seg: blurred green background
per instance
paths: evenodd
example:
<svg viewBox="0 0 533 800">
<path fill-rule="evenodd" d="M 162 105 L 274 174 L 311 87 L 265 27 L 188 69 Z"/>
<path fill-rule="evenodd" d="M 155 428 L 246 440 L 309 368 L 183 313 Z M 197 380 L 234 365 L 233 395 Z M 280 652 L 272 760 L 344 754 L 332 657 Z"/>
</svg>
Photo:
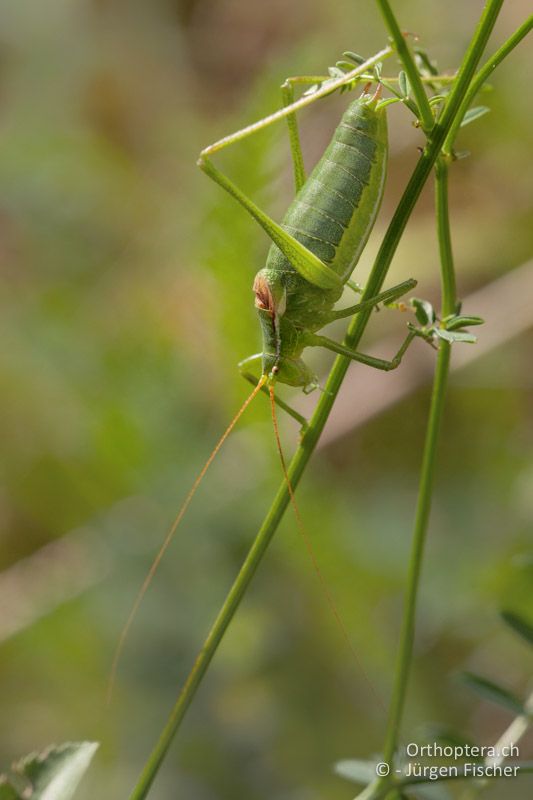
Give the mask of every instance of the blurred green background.
<svg viewBox="0 0 533 800">
<path fill-rule="evenodd" d="M 235 0 L 51 0 L 45 4 L 19 0 L 0 9 L 0 95 L 1 437 L 2 441 L 0 619 L 0 764 L 50 743 L 89 738 L 103 743 L 79 798 L 124 798 L 132 786 L 281 479 L 266 402 L 259 398 L 214 464 L 142 606 L 123 655 L 113 705 L 105 707 L 105 685 L 120 629 L 162 537 L 209 451 L 247 392 L 235 363 L 261 347 L 250 285 L 269 248 L 265 235 L 194 166 L 199 148 L 276 108 L 285 75 L 323 71 L 348 48 L 371 56 L 387 39 L 374 3 Z M 331 772 L 336 759 L 379 753 L 391 683 L 428 397 L 428 384 L 413 377 L 425 346 L 417 342 L 404 367 L 379 388 L 380 399 L 396 381 L 408 380 L 402 398 L 362 425 L 349 414 L 359 406 L 356 384 L 338 435 L 318 452 L 297 494 L 320 563 L 359 654 L 357 666 L 336 627 L 289 513 L 213 664 L 150 796 L 157 800 L 184 797 L 196 800 L 339 800 L 353 796 L 355 788 Z M 403 738 L 423 739 L 425 722 L 449 725 L 488 745 L 511 722 L 508 713 L 477 699 L 452 678 L 461 669 L 474 669 L 524 695 L 532 670 L 527 648 L 498 620 L 500 607 L 533 614 L 531 395 L 531 331 L 525 323 L 513 338 L 505 335 L 506 319 L 515 320 L 513 296 L 502 311 L 497 290 L 489 296 L 499 322 L 486 353 L 452 376 L 421 596 L 415 662 Z M 532 116 L 527 42 L 497 71 L 485 102 L 492 113 L 463 131 L 460 146 L 473 154 L 453 167 L 451 193 L 453 233 L 461 297 L 518 269 L 531 278 L 530 174 Z M 292 194 L 284 126 L 278 126 L 220 158 L 236 181 L 274 215 L 281 215 Z M 483 3 L 406 0 L 395 3 L 403 28 L 416 32 L 443 71 L 456 67 Z M 438 264 L 431 190 L 427 187 L 398 252 L 388 284 L 413 276 L 419 280 L 418 294 L 438 301 Z M 416 158 L 421 139 L 405 110 L 394 106 L 390 114 L 391 156 L 386 198 L 373 237 L 355 276 L 362 280 Z M 301 123 L 308 165 L 320 154 L 346 103 L 346 96 L 326 99 L 303 114 Z M 386 335 L 402 336 L 406 318 L 387 311 L 374 318 L 364 344 L 368 351 Z M 526 17 L 528 2 L 506 2 L 489 49 L 494 49 Z M 532 782 L 504 786 L 507 798 L 529 797 Z M 281 419 L 287 454 L 298 437 L 292 422 Z M 309 360 L 323 376 L 332 360 L 317 351 Z M 522 756 L 533 758 L 532 738 L 523 743 Z"/>
</svg>

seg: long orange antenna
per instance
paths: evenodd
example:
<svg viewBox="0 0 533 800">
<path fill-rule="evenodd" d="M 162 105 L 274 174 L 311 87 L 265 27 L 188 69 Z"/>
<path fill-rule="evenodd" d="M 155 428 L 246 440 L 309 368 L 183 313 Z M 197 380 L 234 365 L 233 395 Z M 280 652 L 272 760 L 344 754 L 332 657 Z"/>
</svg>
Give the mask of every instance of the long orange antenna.
<svg viewBox="0 0 533 800">
<path fill-rule="evenodd" d="M 309 536 L 303 523 L 303 519 L 296 501 L 293 488 L 289 476 L 282 448 L 277 418 L 273 385 L 269 384 L 269 392 L 272 418 L 277 448 L 292 507 L 297 521 L 297 525 L 325 598 L 339 628 L 343 638 L 353 657 L 359 670 L 362 674 L 379 704 L 386 714 L 385 706 L 382 699 L 377 692 L 363 666 L 351 641 L 347 630 L 333 598 L 326 580 L 321 570 Z"/>
<path fill-rule="evenodd" d="M 120 635 L 114 654 L 107 689 L 107 704 L 111 702 L 119 662 L 129 631 L 146 592 L 152 581 L 161 561 L 171 542 L 175 533 L 183 518 L 198 488 L 219 451 L 246 409 L 257 395 L 267 380 L 267 376 L 262 376 L 256 386 L 235 415 L 215 446 L 193 484 L 149 569 L 145 579 L 137 595 L 125 624 Z"/>
</svg>

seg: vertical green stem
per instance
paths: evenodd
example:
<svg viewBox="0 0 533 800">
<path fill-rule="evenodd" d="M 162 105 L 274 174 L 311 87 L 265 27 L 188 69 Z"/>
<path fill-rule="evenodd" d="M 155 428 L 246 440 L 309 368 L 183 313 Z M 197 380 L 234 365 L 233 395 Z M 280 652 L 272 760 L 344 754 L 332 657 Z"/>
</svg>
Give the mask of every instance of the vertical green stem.
<svg viewBox="0 0 533 800">
<path fill-rule="evenodd" d="M 437 445 L 443 413 L 451 350 L 450 343 L 442 342 L 439 350 L 432 393 L 429 417 L 424 448 L 412 546 L 409 564 L 404 609 L 394 683 L 383 754 L 384 761 L 392 766 L 398 742 L 405 704 L 413 652 L 418 591 L 429 517 L 436 461 Z M 477 64 L 485 47 L 504 0 L 488 0 L 483 13 L 457 76 L 457 81 L 449 97 L 440 119 L 433 129 L 430 139 L 431 143 L 439 142 L 439 151 L 460 110 L 473 78 Z M 447 190 L 447 165 L 441 157 L 436 168 L 436 214 L 441 266 L 442 306 L 443 316 L 455 310 L 455 282 L 449 225 Z M 377 785 L 386 785 L 391 780 L 387 777 L 377 781 Z"/>
<path fill-rule="evenodd" d="M 249 552 L 194 664 L 187 680 L 131 795 L 129 800 L 142 800 L 146 797 L 184 716 L 237 609 L 281 520 L 289 502 L 288 486 L 283 481 Z M 488 0 L 464 59 L 440 120 L 433 130 L 429 141 L 409 181 L 383 240 L 361 300 L 369 300 L 380 291 L 408 219 L 439 155 L 445 138 L 460 107 L 504 0 Z M 335 361 L 308 428 L 289 466 L 288 474 L 292 487 L 296 488 L 326 423 L 350 363 L 346 356 L 338 356 Z M 405 680 L 397 681 L 398 687 L 393 705 L 397 710 L 391 715 L 387 742 L 391 741 L 393 753 L 402 713 L 409 666 L 408 660 L 404 666 Z M 349 327 L 344 341 L 348 347 L 356 347 L 361 339 L 372 312 L 367 309 L 356 316 Z M 435 400 L 433 429 L 435 441 L 440 418 L 439 405 Z M 443 347 L 439 360 L 442 380 L 445 386 L 447 365 L 442 354 L 447 352 Z M 417 586 L 420 558 L 413 577 Z M 292 112 L 283 111 L 272 117 L 277 118 Z M 432 451 L 430 447 L 428 461 L 432 461 Z M 214 147 L 220 149 L 223 142 Z"/>
<path fill-rule="evenodd" d="M 413 57 L 392 10 L 388 0 L 376 0 L 394 43 L 395 48 L 400 58 L 411 87 L 419 111 L 421 127 L 427 133 L 431 132 L 434 122 L 434 118 L 425 89 Z"/>
<path fill-rule="evenodd" d="M 443 411 L 450 356 L 450 344 L 442 341 L 439 351 L 434 379 L 428 424 L 424 449 L 412 547 L 408 572 L 404 613 L 400 636 L 400 645 L 396 666 L 395 679 L 383 756 L 385 763 L 392 764 L 398 741 L 405 702 L 412 658 L 415 627 L 415 618 L 420 576 L 429 517 L 436 460 L 437 444 Z"/>
<path fill-rule="evenodd" d="M 289 494 L 285 480 L 278 491 L 230 591 L 227 596 L 198 655 L 168 719 L 131 795 L 129 800 L 144 800 L 147 796 L 151 786 L 185 714 L 238 607 L 288 506 Z M 423 187 L 429 176 L 439 152 L 447 128 L 442 128 L 440 136 L 425 152 L 420 159 L 406 188 L 384 238 L 362 297 L 363 303 L 379 293 L 402 233 Z M 297 486 L 326 423 L 350 363 L 346 356 L 338 356 L 335 361 L 308 428 L 288 468 L 289 479 L 294 489 Z M 368 308 L 355 316 L 349 327 L 344 341 L 347 346 L 355 348 L 361 340 L 372 311 Z"/>
<path fill-rule="evenodd" d="M 456 284 L 450 228 L 448 192 L 448 164 L 446 158 L 439 158 L 436 163 L 435 174 L 435 204 L 441 271 L 441 317 L 445 317 L 456 312 Z"/>
<path fill-rule="evenodd" d="M 423 558 L 428 527 L 437 456 L 437 448 L 444 408 L 451 352 L 451 344 L 441 340 L 436 365 L 423 455 L 412 545 L 408 571 L 404 612 L 401 630 L 394 685 L 384 749 L 384 762 L 392 765 L 398 741 L 406 698 L 414 644 L 417 602 Z M 455 275 L 449 221 L 448 196 L 448 166 L 441 157 L 436 164 L 435 199 L 437 228 L 441 267 L 442 317 L 454 312 L 456 303 Z"/>
</svg>

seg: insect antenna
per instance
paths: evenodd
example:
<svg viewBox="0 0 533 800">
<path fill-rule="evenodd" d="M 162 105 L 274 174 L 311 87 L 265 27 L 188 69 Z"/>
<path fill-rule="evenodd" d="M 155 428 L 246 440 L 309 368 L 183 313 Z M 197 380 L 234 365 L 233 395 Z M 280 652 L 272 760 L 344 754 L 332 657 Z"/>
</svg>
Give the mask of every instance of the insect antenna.
<svg viewBox="0 0 533 800">
<path fill-rule="evenodd" d="M 111 702 L 118 666 L 126 641 L 128 634 L 144 596 L 152 581 L 163 557 L 195 494 L 212 463 L 226 440 L 244 412 L 257 395 L 267 380 L 267 376 L 262 376 L 256 386 L 235 415 L 211 452 L 207 460 L 195 480 L 175 518 L 161 546 L 156 555 L 136 597 L 123 628 L 116 646 L 110 671 L 107 690 L 107 705 Z"/>
<path fill-rule="evenodd" d="M 323 573 L 320 567 L 310 538 L 304 525 L 300 510 L 295 498 L 294 490 L 290 480 L 282 447 L 276 411 L 274 391 L 274 386 L 270 383 L 269 390 L 271 413 L 277 449 L 290 500 L 295 516 L 299 532 L 304 542 L 309 557 L 327 603 L 345 642 L 356 664 L 359 671 L 363 676 L 384 713 L 386 713 L 385 704 L 375 688 L 362 664 L 349 636 L 348 631 L 335 602 Z"/>
</svg>

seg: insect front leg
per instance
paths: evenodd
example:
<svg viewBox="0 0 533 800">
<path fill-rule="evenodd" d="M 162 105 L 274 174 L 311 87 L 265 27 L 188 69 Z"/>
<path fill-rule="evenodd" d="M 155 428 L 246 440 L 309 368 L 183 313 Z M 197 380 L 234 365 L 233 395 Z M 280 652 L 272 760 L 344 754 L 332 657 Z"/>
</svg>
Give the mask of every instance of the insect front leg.
<svg viewBox="0 0 533 800">
<path fill-rule="evenodd" d="M 296 112 L 287 113 L 286 121 L 288 126 L 290 146 L 293 163 L 293 168 L 296 193 L 303 186 L 306 180 L 305 169 L 301 147 Z M 331 83 L 331 74 L 326 75 L 301 75 L 289 77 L 284 82 L 281 87 L 283 104 L 284 108 L 291 106 L 295 103 L 295 94 L 294 90 L 296 86 L 312 86 L 316 89 L 321 86 L 327 83 Z M 366 81 L 368 76 L 364 77 L 355 78 L 354 83 L 361 81 Z M 303 95 L 312 98 L 314 91 L 313 89 L 313 93 L 309 92 Z"/>
<path fill-rule="evenodd" d="M 320 346 L 356 361 L 381 370 L 388 371 L 396 369 L 400 364 L 404 354 L 415 337 L 420 335 L 417 330 L 410 330 L 401 346 L 395 356 L 390 360 L 382 359 L 355 351 L 324 336 L 313 334 L 307 335 L 305 341 L 306 346 Z"/>
<path fill-rule="evenodd" d="M 306 181 L 305 168 L 301 146 L 296 112 L 292 111 L 286 118 L 288 128 L 290 147 L 293 164 L 293 168 L 295 187 L 297 193 Z M 288 77 L 281 86 L 283 105 L 285 107 L 292 106 L 295 101 L 294 87 L 297 85 L 313 85 L 320 84 L 329 78 L 326 76 L 308 76 L 300 76 Z"/>
<path fill-rule="evenodd" d="M 262 354 L 260 353 L 249 357 L 239 362 L 238 367 L 241 375 L 250 383 L 254 386 L 257 385 L 262 366 Z M 275 394 L 274 399 L 277 405 L 299 423 L 301 428 L 302 435 L 308 427 L 308 422 L 306 418 L 280 398 Z M 270 397 L 268 387 L 264 385 L 261 389 L 262 393 L 268 398 Z M 259 375 L 255 374 L 252 370 L 257 367 L 259 368 Z"/>
<path fill-rule="evenodd" d="M 306 180 L 305 170 L 297 120 L 296 113 L 292 112 L 286 118 L 288 128 L 290 148 L 293 164 L 293 168 L 295 187 L 296 193 L 303 186 Z M 294 79 L 288 77 L 281 87 L 283 104 L 284 108 L 294 103 Z"/>
</svg>

